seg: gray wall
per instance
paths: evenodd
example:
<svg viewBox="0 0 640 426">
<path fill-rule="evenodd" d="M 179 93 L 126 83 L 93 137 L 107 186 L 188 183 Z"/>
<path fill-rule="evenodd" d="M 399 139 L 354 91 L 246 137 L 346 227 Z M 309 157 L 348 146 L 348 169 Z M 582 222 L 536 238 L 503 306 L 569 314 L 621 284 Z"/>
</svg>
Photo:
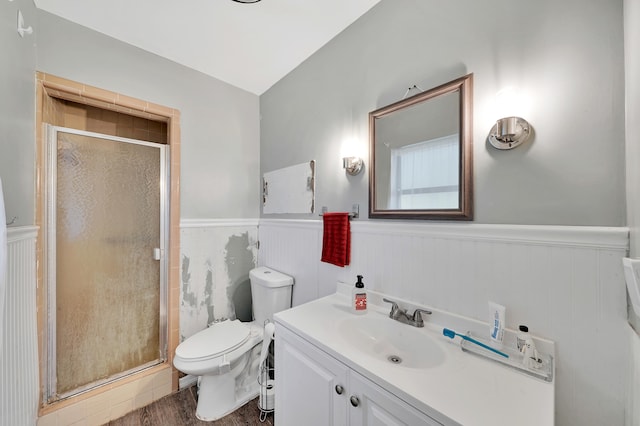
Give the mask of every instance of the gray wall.
<svg viewBox="0 0 640 426">
<path fill-rule="evenodd" d="M 181 217 L 186 218 L 256 218 L 259 211 L 259 101 L 257 96 L 198 72 L 38 9 L 38 27 L 37 70 L 177 109 L 181 111 Z"/>
<path fill-rule="evenodd" d="M 425 89 L 474 72 L 474 149 L 475 221 L 482 223 L 615 226 L 625 225 L 624 136 L 624 94 L 622 0 L 562 1 L 493 0 L 444 2 L 433 0 L 384 0 L 261 96 L 261 173 L 312 159 L 317 160 L 316 205 L 335 210 L 349 209 L 352 203 L 359 203 L 365 218 L 368 201 L 368 171 L 354 177 L 346 177 L 341 167 L 341 143 L 354 137 L 364 156 L 368 158 L 367 113 L 401 98 L 413 83 Z M 531 106 L 526 116 L 536 131 L 534 141 L 511 151 L 501 152 L 488 147 L 485 139 L 496 118 L 493 114 L 495 95 L 507 86 L 515 86 L 530 97 Z"/>
<path fill-rule="evenodd" d="M 624 8 L 625 50 L 626 54 L 625 58 L 626 132 L 627 196 L 627 220 L 630 231 L 630 257 L 640 258 L 640 234 L 637 229 L 640 224 L 640 169 L 638 165 L 640 161 L 640 53 L 640 0 L 624 0 Z M 634 327 L 628 330 L 631 341 L 630 364 L 627 377 L 629 378 L 627 413 L 628 425 L 640 424 L 640 318 L 630 306 L 628 311 L 630 322 Z"/>
<path fill-rule="evenodd" d="M 35 181 L 35 136 L 34 132 L 35 112 L 35 97 L 34 74 L 36 58 L 35 35 L 28 35 L 21 39 L 16 30 L 17 11 L 22 10 L 26 25 L 35 27 L 36 10 L 32 0 L 17 0 L 12 2 L 0 1 L 0 50 L 3 56 L 0 67 L 0 178 L 2 178 L 7 220 L 15 216 L 19 217 L 13 225 L 29 225 L 34 223 Z"/>
<path fill-rule="evenodd" d="M 625 0 L 625 49 L 628 53 L 626 57 L 625 78 L 626 129 L 627 201 L 627 223 L 631 230 L 630 241 L 630 254 L 634 257 L 640 257 L 640 234 L 637 229 L 640 224 L 640 167 L 637 166 L 640 162 L 640 53 L 640 4 L 640 0 Z"/>
</svg>

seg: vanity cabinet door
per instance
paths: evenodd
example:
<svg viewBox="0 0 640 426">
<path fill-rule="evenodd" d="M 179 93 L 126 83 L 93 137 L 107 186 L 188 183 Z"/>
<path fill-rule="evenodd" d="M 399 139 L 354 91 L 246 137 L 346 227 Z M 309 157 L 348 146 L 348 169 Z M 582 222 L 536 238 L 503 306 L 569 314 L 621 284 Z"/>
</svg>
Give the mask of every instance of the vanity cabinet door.
<svg viewBox="0 0 640 426">
<path fill-rule="evenodd" d="M 282 327 L 276 325 L 275 354 L 275 423 L 279 426 L 345 426 L 347 417 L 348 368 L 343 364 Z"/>
<path fill-rule="evenodd" d="M 350 371 L 349 412 L 349 426 L 385 426 L 418 425 L 435 426 L 441 424 L 426 415 L 356 372 Z"/>
</svg>

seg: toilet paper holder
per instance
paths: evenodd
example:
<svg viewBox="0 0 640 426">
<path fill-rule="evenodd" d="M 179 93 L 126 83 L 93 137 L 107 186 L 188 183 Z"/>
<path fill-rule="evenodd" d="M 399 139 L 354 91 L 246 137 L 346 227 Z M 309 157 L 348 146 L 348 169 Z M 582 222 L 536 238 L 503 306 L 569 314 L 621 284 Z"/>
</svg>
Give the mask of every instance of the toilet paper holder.
<svg viewBox="0 0 640 426">
<path fill-rule="evenodd" d="M 260 359 L 259 371 L 257 380 L 260 388 L 258 406 L 260 410 L 260 421 L 264 422 L 268 414 L 274 411 L 275 392 L 274 367 L 270 364 L 268 355 L 270 351 L 271 344 L 274 339 L 275 328 L 273 323 L 267 321 L 264 328 L 264 335 Z"/>
</svg>

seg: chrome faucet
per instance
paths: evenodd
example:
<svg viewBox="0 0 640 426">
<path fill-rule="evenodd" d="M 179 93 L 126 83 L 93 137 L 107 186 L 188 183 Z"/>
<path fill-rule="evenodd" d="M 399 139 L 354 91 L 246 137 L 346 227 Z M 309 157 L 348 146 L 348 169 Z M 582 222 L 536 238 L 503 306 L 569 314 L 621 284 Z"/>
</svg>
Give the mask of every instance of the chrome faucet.
<svg viewBox="0 0 640 426">
<path fill-rule="evenodd" d="M 402 323 L 410 325 L 416 327 L 424 327 L 424 321 L 422 317 L 422 314 L 430 315 L 433 312 L 426 310 L 420 309 L 416 309 L 412 315 L 408 313 L 406 309 L 401 309 L 396 302 L 385 298 L 383 298 L 383 301 L 392 304 L 391 310 L 389 314 L 389 317 Z"/>
</svg>

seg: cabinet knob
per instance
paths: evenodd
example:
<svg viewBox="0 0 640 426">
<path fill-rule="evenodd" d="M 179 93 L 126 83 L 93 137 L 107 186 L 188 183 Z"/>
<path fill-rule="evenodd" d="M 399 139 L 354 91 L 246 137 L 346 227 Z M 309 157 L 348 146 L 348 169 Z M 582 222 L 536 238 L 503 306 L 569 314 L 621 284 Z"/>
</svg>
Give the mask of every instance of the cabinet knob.
<svg viewBox="0 0 640 426">
<path fill-rule="evenodd" d="M 350 402 L 353 407 L 358 407 L 360 403 L 359 398 L 356 396 L 351 396 L 350 398 Z"/>
<path fill-rule="evenodd" d="M 336 393 L 339 395 L 341 395 L 343 393 L 344 389 L 341 385 L 336 385 L 335 388 Z"/>
</svg>

